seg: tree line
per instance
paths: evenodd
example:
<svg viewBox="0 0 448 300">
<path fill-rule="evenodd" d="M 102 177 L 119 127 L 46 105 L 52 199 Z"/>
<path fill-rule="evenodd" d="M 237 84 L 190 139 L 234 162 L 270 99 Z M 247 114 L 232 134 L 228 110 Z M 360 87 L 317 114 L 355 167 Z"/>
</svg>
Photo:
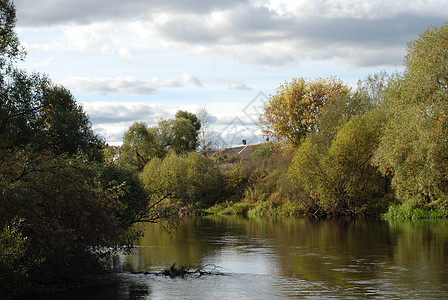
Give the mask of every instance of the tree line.
<svg viewBox="0 0 448 300">
<path fill-rule="evenodd" d="M 448 206 L 448 142 L 447 128 L 448 94 L 448 24 L 440 27 L 431 27 L 420 34 L 418 38 L 408 44 L 408 50 L 404 60 L 404 70 L 393 74 L 379 73 L 359 81 L 357 89 L 353 90 L 336 78 L 309 80 L 301 78 L 286 82 L 278 88 L 277 93 L 271 96 L 265 105 L 260 121 L 264 134 L 279 141 L 284 149 L 290 149 L 294 154 L 287 171 L 289 178 L 300 191 L 298 201 L 306 211 L 330 215 L 351 215 L 380 214 L 392 206 L 410 209 L 446 210 Z"/>
</svg>

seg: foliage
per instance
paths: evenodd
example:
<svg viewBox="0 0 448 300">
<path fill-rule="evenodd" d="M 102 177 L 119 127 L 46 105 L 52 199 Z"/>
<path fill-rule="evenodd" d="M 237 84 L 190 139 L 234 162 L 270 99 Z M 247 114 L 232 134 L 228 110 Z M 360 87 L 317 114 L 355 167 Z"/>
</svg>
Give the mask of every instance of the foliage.
<svg viewBox="0 0 448 300">
<path fill-rule="evenodd" d="M 12 69 L 5 76 L 0 77 L 0 148 L 26 147 L 35 152 L 49 150 L 58 155 L 65 153 L 74 155 L 81 149 L 93 160 L 102 161 L 102 155 L 103 141 L 93 133 L 88 117 L 84 112 L 82 108 L 75 100 L 69 91 L 61 86 L 55 85 L 46 77 L 36 74 L 29 75 L 22 70 Z"/>
<path fill-rule="evenodd" d="M 161 139 L 166 146 L 165 149 L 172 149 L 177 154 L 184 154 L 197 149 L 198 145 L 198 136 L 201 125 L 200 121 L 195 114 L 184 111 L 178 111 L 176 114 L 175 119 L 163 120 L 159 123 L 158 129 L 161 134 Z"/>
<path fill-rule="evenodd" d="M 114 251 L 112 247 L 129 243 L 131 237 L 127 235 L 126 228 L 120 226 L 110 207 L 116 200 L 114 196 L 101 190 L 94 179 L 96 175 L 96 166 L 83 157 L 70 158 L 61 156 L 56 156 L 50 152 L 42 152 L 38 154 L 29 151 L 15 150 L 0 150 L 0 221 L 8 223 L 17 218 L 23 219 L 21 234 L 27 239 L 26 257 L 40 257 L 46 260 L 41 265 L 30 270 L 30 278 L 33 282 L 48 283 L 63 273 L 66 279 L 70 275 L 87 273 L 100 266 L 100 260 L 106 255 L 110 254 Z"/>
<path fill-rule="evenodd" d="M 125 132 L 121 149 L 120 164 L 126 166 L 135 166 L 137 170 L 141 171 L 147 162 L 153 157 L 163 157 L 165 151 L 158 141 L 158 138 L 156 134 L 156 130 L 151 130 L 144 122 L 136 122 Z"/>
<path fill-rule="evenodd" d="M 384 75 L 378 76 L 370 76 L 364 81 L 359 81 L 357 92 L 333 99 L 318 115 L 319 131 L 311 132 L 297 150 L 289 170 L 289 176 L 303 191 L 307 197 L 302 197 L 299 201 L 310 214 L 318 211 L 322 214 L 338 215 L 342 214 L 355 215 L 370 213 L 375 214 L 384 209 L 385 204 L 379 201 L 387 191 L 388 182 L 372 164 L 372 156 L 377 147 L 383 131 L 383 125 L 386 118 L 379 104 L 385 100 L 375 97 L 383 97 L 384 87 L 388 83 L 380 81 L 388 77 Z"/>
<path fill-rule="evenodd" d="M 105 192 L 111 195 L 115 195 L 115 201 L 111 202 L 109 208 L 117 220 L 120 227 L 127 229 L 133 224 L 148 219 L 148 215 L 151 210 L 148 210 L 148 205 L 149 195 L 140 179 L 135 171 L 131 169 L 126 169 L 113 163 L 108 163 L 101 167 L 97 178 L 101 188 Z"/>
<path fill-rule="evenodd" d="M 392 174 L 392 185 L 395 190 L 397 199 L 406 204 L 410 208 L 446 208 L 448 204 L 448 184 L 447 177 L 448 163 L 447 159 L 448 147 L 447 139 L 448 135 L 448 119 L 446 113 L 448 109 L 448 46 L 446 42 L 448 38 L 448 24 L 439 28 L 431 28 L 420 34 L 419 38 L 409 44 L 408 51 L 404 61 L 405 70 L 403 74 L 395 79 L 389 91 L 388 116 L 388 122 L 375 158 L 377 164 L 385 174 Z"/>
<path fill-rule="evenodd" d="M 271 143 L 264 143 L 260 145 L 257 146 L 250 155 L 250 158 L 254 160 L 261 160 L 269 158 L 269 157 L 273 152 L 274 145 L 271 141 Z"/>
<path fill-rule="evenodd" d="M 207 212 L 215 214 L 260 215 L 296 215 L 303 214 L 304 210 L 302 206 L 296 204 L 297 199 L 301 197 L 302 193 L 292 182 L 287 176 L 287 170 L 291 160 L 291 153 L 288 151 L 276 149 L 275 144 L 267 143 L 259 146 L 254 150 L 255 154 L 248 159 L 236 164 L 227 164 L 221 165 L 226 184 L 228 197 L 226 201 L 209 208 Z M 260 151 L 256 152 L 258 148 Z"/>
<path fill-rule="evenodd" d="M 145 165 L 153 158 L 164 158 L 170 149 L 178 154 L 185 154 L 198 148 L 198 136 L 201 125 L 200 121 L 196 115 L 185 111 L 177 111 L 175 119 L 161 120 L 157 126 L 153 127 L 148 127 L 144 122 L 135 122 L 125 133 L 122 148 L 122 154 L 120 158 L 120 164 L 134 167 L 141 172 Z"/>
<path fill-rule="evenodd" d="M 103 259 L 116 252 L 129 246 L 139 234 L 129 227 L 136 222 L 156 219 L 162 216 L 148 200 L 148 195 L 136 173 L 111 164 L 103 164 L 103 140 L 93 133 L 88 117 L 69 91 L 63 87 L 52 83 L 46 76 L 27 73 L 14 67 L 14 61 L 22 55 L 14 32 L 15 10 L 11 2 L 2 0 L 0 4 L 0 186 L 0 287 L 2 296 L 23 291 L 25 287 L 39 287 L 56 284 L 69 284 L 80 276 L 104 270 Z M 182 118 L 191 118 L 188 114 Z"/>
<path fill-rule="evenodd" d="M 0 70 L 4 71 L 6 67 L 16 60 L 23 58 L 24 54 L 25 54 L 23 50 L 20 46 L 20 43 L 15 31 L 14 32 L 16 21 L 16 14 L 15 7 L 12 1 L 8 0 L 0 0 L 0 11 L 1 15 L 0 17 L 2 21 L 0 24 Z"/>
<path fill-rule="evenodd" d="M 18 218 L 12 220 L 10 224 L 4 226 L 0 234 L 0 291 L 10 291 L 18 289 L 21 285 L 23 285 L 30 269 L 37 266 L 42 263 L 42 259 L 34 259 L 30 257 L 27 257 L 27 250 L 29 245 L 27 237 L 23 235 L 20 228 L 24 221 L 23 219 L 16 219 Z"/>
<path fill-rule="evenodd" d="M 143 181 L 147 189 L 152 192 L 155 197 L 168 197 L 173 205 L 197 207 L 206 207 L 212 205 L 222 197 L 224 186 L 224 182 L 217 163 L 213 160 L 191 151 L 188 155 L 178 155 L 172 151 L 164 158 L 153 158 L 145 167 L 142 174 Z"/>
<path fill-rule="evenodd" d="M 320 194 L 320 201 L 325 210 L 334 214 L 352 214 L 357 215 L 366 213 L 368 208 L 373 206 L 370 202 L 382 198 L 387 191 L 385 188 L 385 180 L 376 167 L 372 165 L 372 156 L 378 145 L 381 134 L 384 121 L 383 115 L 377 111 L 373 111 L 364 115 L 354 117 L 339 130 L 328 151 L 328 154 L 323 161 L 325 173 L 322 184 L 319 188 Z"/>
<path fill-rule="evenodd" d="M 349 88 L 339 80 L 333 78 L 329 79 L 319 79 L 310 81 L 300 78 L 285 83 L 279 87 L 275 95 L 271 95 L 268 101 L 264 106 L 262 115 L 259 121 L 264 135 L 268 137 L 273 137 L 280 141 L 286 141 L 290 143 L 294 146 L 298 146 L 306 135 L 317 128 L 318 124 L 318 115 L 331 100 L 348 94 Z"/>
</svg>

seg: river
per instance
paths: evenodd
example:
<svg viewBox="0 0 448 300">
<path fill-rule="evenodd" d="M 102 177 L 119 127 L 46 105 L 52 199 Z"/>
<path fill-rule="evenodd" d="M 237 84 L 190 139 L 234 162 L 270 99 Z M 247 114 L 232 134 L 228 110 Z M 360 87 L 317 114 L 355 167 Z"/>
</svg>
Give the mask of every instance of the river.
<svg viewBox="0 0 448 300">
<path fill-rule="evenodd" d="M 364 220 L 351 221 L 338 219 L 326 220 L 284 218 L 254 218 L 209 216 L 187 220 L 176 227 L 159 224 L 147 224 L 142 227 L 145 233 L 131 254 L 120 257 L 115 263 L 123 283 L 114 288 L 91 289 L 69 295 L 61 295 L 62 299 L 284 299 L 431 299 L 446 299 L 448 295 L 448 221 L 423 221 L 415 222 Z M 215 274 L 172 279 L 164 276 L 137 274 L 131 272 L 159 271 L 174 264 L 210 270 Z"/>
</svg>

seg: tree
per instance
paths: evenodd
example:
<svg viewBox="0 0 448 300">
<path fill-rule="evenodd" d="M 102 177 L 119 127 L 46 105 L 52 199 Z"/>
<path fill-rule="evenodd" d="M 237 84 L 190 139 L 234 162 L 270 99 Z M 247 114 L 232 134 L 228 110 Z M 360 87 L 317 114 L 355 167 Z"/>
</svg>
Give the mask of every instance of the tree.
<svg viewBox="0 0 448 300">
<path fill-rule="evenodd" d="M 263 133 L 267 137 L 273 137 L 281 141 L 286 141 L 296 147 L 300 145 L 306 135 L 317 128 L 317 116 L 324 108 L 327 103 L 332 101 L 332 99 L 344 96 L 349 93 L 349 88 L 339 80 L 333 78 L 329 79 L 319 79 L 312 81 L 308 81 L 302 78 L 295 79 L 290 82 L 286 82 L 278 88 L 276 94 L 270 96 L 268 102 L 264 104 L 263 112 L 259 120 Z"/>
<path fill-rule="evenodd" d="M 199 207 L 206 207 L 215 203 L 222 197 L 224 186 L 224 182 L 218 165 L 216 161 L 195 152 L 191 152 L 183 155 L 177 155 L 174 151 L 170 151 L 164 159 L 154 158 L 146 165 L 142 175 L 143 181 L 147 189 L 153 192 L 152 196 L 157 198 L 168 197 L 173 205 L 178 205 L 182 207 L 189 206 L 194 208 Z"/>
<path fill-rule="evenodd" d="M 175 119 L 164 120 L 159 123 L 159 130 L 161 133 L 161 141 L 166 145 L 166 149 L 172 149 L 178 154 L 184 154 L 197 149 L 198 145 L 198 136 L 201 125 L 200 121 L 195 114 L 184 111 L 178 111 L 176 114 Z"/>
<path fill-rule="evenodd" d="M 386 118 L 382 107 L 383 87 L 388 85 L 387 75 L 382 73 L 378 75 L 371 75 L 358 83 L 358 89 L 353 93 L 348 93 L 343 96 L 333 98 L 317 115 L 317 122 L 318 130 L 309 133 L 297 150 L 289 169 L 289 175 L 296 185 L 300 187 L 308 197 L 300 200 L 302 205 L 312 213 L 319 211 L 326 215 L 378 213 L 382 208 L 379 200 L 387 191 L 387 182 L 378 170 L 373 164 L 372 157 L 378 146 L 379 140 L 383 132 L 383 127 Z"/>
<path fill-rule="evenodd" d="M 130 165 L 134 166 L 141 171 L 146 163 L 153 157 L 164 157 L 164 145 L 159 145 L 158 140 L 157 131 L 147 127 L 146 123 L 142 122 L 136 122 L 125 132 L 121 149 L 120 163 L 123 165 Z"/>
<path fill-rule="evenodd" d="M 15 11 L 11 2 L 0 0 L 0 80 L 0 282 L 1 295 L 15 295 L 28 287 L 41 287 L 47 285 L 73 284 L 72 280 L 79 281 L 85 275 L 104 270 L 104 258 L 126 248 L 138 237 L 138 233 L 131 227 L 134 222 L 153 221 L 165 215 L 149 200 L 149 195 L 135 172 L 110 164 L 103 165 L 103 140 L 93 133 L 88 117 L 68 89 L 53 83 L 45 76 L 27 73 L 16 68 L 13 63 L 20 53 L 17 39 L 13 30 Z"/>
<path fill-rule="evenodd" d="M 29 75 L 24 71 L 16 69 L 11 70 L 0 79 L 0 134 L 1 138 L 0 145 L 2 149 L 18 147 L 22 148 L 27 147 L 37 152 L 49 149 L 57 155 L 65 153 L 74 155 L 81 149 L 93 159 L 98 161 L 102 160 L 102 150 L 104 146 L 104 141 L 92 132 L 90 121 L 88 117 L 69 91 L 63 87 L 54 84 L 47 78 L 38 74 Z"/>
<path fill-rule="evenodd" d="M 21 232 L 27 240 L 26 257 L 34 257 L 44 259 L 43 263 L 30 271 L 30 279 L 37 281 L 44 280 L 62 273 L 66 276 L 73 274 L 86 272 L 100 266 L 99 260 L 103 254 L 110 254 L 114 247 L 126 244 L 129 239 L 127 228 L 119 226 L 117 220 L 118 216 L 114 214 L 110 207 L 116 203 L 115 195 L 107 192 L 99 187 L 96 180 L 96 165 L 84 158 L 66 158 L 62 156 L 56 156 L 51 152 L 47 151 L 39 153 L 23 150 L 1 150 L 0 155 L 0 217 L 3 227 L 15 219 L 23 219 Z"/>
<path fill-rule="evenodd" d="M 408 207 L 433 208 L 448 208 L 448 119 L 447 115 L 448 107 L 448 46 L 446 42 L 448 38 L 448 24 L 439 28 L 432 27 L 421 33 L 418 38 L 408 44 L 408 52 L 404 61 L 405 70 L 402 75 L 395 78 L 388 92 L 388 120 L 385 132 L 375 156 L 376 163 L 385 174 L 392 174 L 392 185 L 396 193 L 396 197 Z"/>
<path fill-rule="evenodd" d="M 213 131 L 211 127 L 212 123 L 214 122 L 216 118 L 209 114 L 205 108 L 205 106 L 198 111 L 197 115 L 201 125 L 198 135 L 198 144 L 199 144 L 198 148 L 199 152 L 205 155 L 209 155 L 216 151 L 218 147 L 218 141 L 216 135 Z"/>
<path fill-rule="evenodd" d="M 138 122 L 134 123 L 125 133 L 122 148 L 122 155 L 119 162 L 124 165 L 133 165 L 137 170 L 142 171 L 144 166 L 154 157 L 163 158 L 171 150 L 178 154 L 185 154 L 191 151 L 195 151 L 198 146 L 198 136 L 201 125 L 200 121 L 195 114 L 184 111 L 178 111 L 175 119 L 161 120 L 156 127 L 147 127 L 146 123 Z"/>
<path fill-rule="evenodd" d="M 0 0 L 0 20 L 1 18 L 0 27 L 0 69 L 3 73 L 6 67 L 11 64 L 15 60 L 23 58 L 25 54 L 23 50 L 20 46 L 19 40 L 15 32 L 16 16 L 15 6 L 12 1 L 8 0 Z"/>
<path fill-rule="evenodd" d="M 125 168 L 113 163 L 109 163 L 100 168 L 98 177 L 99 183 L 102 189 L 108 193 L 115 195 L 117 201 L 113 202 L 110 207 L 112 213 L 116 218 L 120 227 L 127 229 L 136 222 L 155 222 L 164 216 L 162 210 L 156 210 L 150 201 L 150 195 L 144 186 L 137 173 L 134 169 Z"/>
<path fill-rule="evenodd" d="M 291 178 L 313 199 L 317 205 L 325 214 L 338 215 L 358 215 L 368 213 L 379 212 L 374 209 L 385 209 L 377 206 L 375 202 L 382 198 L 386 193 L 385 180 L 377 167 L 373 165 L 372 156 L 378 145 L 384 123 L 384 117 L 377 109 L 368 113 L 351 118 L 337 133 L 331 142 L 329 148 L 321 147 L 311 136 L 299 147 L 290 167 L 289 173 Z"/>
</svg>

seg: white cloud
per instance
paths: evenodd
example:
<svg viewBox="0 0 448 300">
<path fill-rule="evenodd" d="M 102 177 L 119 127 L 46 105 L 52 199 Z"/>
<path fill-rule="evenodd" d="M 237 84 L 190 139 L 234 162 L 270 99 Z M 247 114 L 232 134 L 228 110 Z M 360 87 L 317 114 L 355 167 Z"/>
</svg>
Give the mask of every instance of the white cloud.
<svg viewBox="0 0 448 300">
<path fill-rule="evenodd" d="M 249 86 L 244 83 L 244 81 L 240 80 L 239 81 L 235 81 L 229 84 L 228 88 L 232 90 L 252 90 Z"/>
<path fill-rule="evenodd" d="M 100 95 L 115 94 L 144 95 L 155 94 L 159 89 L 168 88 L 177 88 L 182 86 L 177 79 L 162 79 L 157 77 L 150 79 L 139 79 L 132 76 L 127 77 L 103 78 L 75 77 L 71 77 L 62 81 L 62 84 L 71 90 L 78 92 L 86 92 Z"/>
<path fill-rule="evenodd" d="M 170 118 L 174 116 L 174 111 L 168 107 L 166 107 L 156 104 L 148 104 L 132 102 L 124 103 L 109 101 L 97 101 L 95 102 L 81 103 L 85 111 L 89 116 L 92 123 L 92 127 L 96 133 L 106 138 L 107 142 L 112 145 L 118 145 L 122 143 L 123 135 L 126 130 L 135 122 L 144 122 L 149 126 L 154 126 L 162 119 Z"/>
<path fill-rule="evenodd" d="M 199 79 L 192 74 L 190 73 L 186 73 L 182 74 L 182 80 L 187 83 L 189 83 L 195 85 L 199 87 L 203 87 L 203 85 Z"/>
</svg>

